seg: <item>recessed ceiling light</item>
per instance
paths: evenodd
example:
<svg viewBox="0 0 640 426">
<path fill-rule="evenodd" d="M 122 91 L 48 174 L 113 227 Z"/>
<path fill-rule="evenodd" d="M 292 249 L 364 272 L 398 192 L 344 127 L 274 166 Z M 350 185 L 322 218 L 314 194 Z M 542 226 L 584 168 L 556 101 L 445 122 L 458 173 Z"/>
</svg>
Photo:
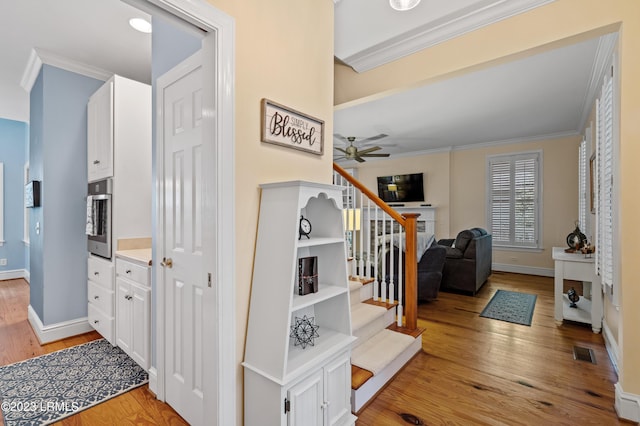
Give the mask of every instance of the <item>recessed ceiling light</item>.
<svg viewBox="0 0 640 426">
<path fill-rule="evenodd" d="M 420 0 L 389 0 L 390 6 L 394 9 L 400 11 L 406 11 L 411 9 L 418 5 L 420 2 Z"/>
<path fill-rule="evenodd" d="M 133 18 L 129 20 L 129 25 L 138 31 L 145 33 L 151 33 L 152 31 L 152 27 L 151 23 L 144 19 L 140 18 Z"/>
</svg>

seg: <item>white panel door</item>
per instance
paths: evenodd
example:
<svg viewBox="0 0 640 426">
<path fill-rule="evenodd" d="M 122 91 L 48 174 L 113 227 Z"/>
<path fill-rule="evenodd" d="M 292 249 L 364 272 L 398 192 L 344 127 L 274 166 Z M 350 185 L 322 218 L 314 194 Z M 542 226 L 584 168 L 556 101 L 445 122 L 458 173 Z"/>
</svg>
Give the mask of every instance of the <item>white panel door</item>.
<svg viewBox="0 0 640 426">
<path fill-rule="evenodd" d="M 116 281 L 116 340 L 117 344 L 125 353 L 130 354 L 131 352 L 131 330 L 132 314 L 130 298 L 131 298 L 131 285 L 125 280 L 117 276 Z"/>
<path fill-rule="evenodd" d="M 328 403 L 325 404 L 327 424 L 331 426 L 343 424 L 345 418 L 351 414 L 351 367 L 349 354 L 347 353 L 342 356 L 324 368 L 325 401 Z"/>
<path fill-rule="evenodd" d="M 165 352 L 166 401 L 186 420 L 193 425 L 204 424 L 203 413 L 203 312 L 205 308 L 207 287 L 203 265 L 202 201 L 203 191 L 202 148 L 202 68 L 200 55 L 196 54 L 166 74 L 176 77 L 163 87 L 164 186 L 164 256 L 171 259 L 172 266 L 165 260 L 165 331 L 166 335 Z"/>
</svg>

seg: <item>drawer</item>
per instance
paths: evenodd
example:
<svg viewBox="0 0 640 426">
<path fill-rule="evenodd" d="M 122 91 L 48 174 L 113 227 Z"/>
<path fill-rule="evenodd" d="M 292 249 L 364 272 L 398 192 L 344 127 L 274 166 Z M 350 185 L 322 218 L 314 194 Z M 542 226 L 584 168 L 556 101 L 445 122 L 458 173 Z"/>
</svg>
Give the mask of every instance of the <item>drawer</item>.
<svg viewBox="0 0 640 426">
<path fill-rule="evenodd" d="M 149 268 L 118 258 L 116 260 L 116 273 L 118 276 L 125 277 L 142 285 L 146 287 L 150 287 L 149 280 Z"/>
<path fill-rule="evenodd" d="M 95 258 L 97 257 L 90 256 L 88 259 L 88 278 L 92 281 L 103 286 L 108 289 L 113 290 L 114 283 L 113 282 L 113 266 L 111 262 L 106 260 Z"/>
<path fill-rule="evenodd" d="M 106 288 L 91 281 L 88 281 L 88 300 L 89 304 L 93 305 L 101 311 L 108 316 L 114 316 L 114 292 Z"/>
<path fill-rule="evenodd" d="M 113 345 L 115 345 L 115 337 L 114 318 L 106 315 L 95 306 L 89 303 L 88 308 L 88 321 L 91 326 L 106 339 Z"/>
</svg>

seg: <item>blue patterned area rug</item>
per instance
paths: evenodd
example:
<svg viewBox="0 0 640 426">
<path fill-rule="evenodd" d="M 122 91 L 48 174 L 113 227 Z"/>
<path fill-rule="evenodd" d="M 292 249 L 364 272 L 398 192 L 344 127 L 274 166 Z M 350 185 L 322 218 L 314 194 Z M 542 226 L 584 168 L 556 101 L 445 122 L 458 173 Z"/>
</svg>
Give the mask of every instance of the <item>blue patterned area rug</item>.
<svg viewBox="0 0 640 426">
<path fill-rule="evenodd" d="M 24 425 L 46 425 L 98 404 L 148 382 L 148 374 L 119 348 L 113 346 L 103 338 L 94 341 L 9 365 L 0 367 L 0 392 L 1 408 L 5 426 Z"/>
<path fill-rule="evenodd" d="M 480 316 L 504 321 L 519 324 L 530 326 L 537 297 L 536 295 L 524 293 L 501 290 L 497 291 L 481 313 Z"/>
</svg>

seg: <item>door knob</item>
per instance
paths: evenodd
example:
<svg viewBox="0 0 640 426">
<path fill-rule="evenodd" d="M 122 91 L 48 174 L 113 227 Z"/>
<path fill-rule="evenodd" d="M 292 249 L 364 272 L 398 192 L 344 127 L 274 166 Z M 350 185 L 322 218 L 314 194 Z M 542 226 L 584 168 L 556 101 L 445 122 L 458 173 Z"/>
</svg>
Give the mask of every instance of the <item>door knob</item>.
<svg viewBox="0 0 640 426">
<path fill-rule="evenodd" d="M 161 266 L 169 268 L 172 268 L 173 264 L 172 259 L 170 258 L 163 258 L 163 261 L 161 262 Z"/>
</svg>

